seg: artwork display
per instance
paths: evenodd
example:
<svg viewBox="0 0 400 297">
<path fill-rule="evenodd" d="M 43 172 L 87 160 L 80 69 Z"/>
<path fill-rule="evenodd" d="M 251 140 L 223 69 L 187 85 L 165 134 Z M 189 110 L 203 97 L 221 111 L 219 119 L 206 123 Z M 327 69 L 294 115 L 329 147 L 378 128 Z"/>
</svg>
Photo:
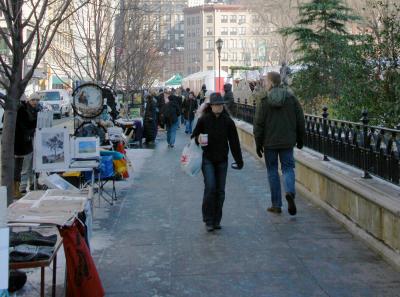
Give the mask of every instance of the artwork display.
<svg viewBox="0 0 400 297">
<path fill-rule="evenodd" d="M 53 123 L 53 112 L 51 111 L 42 111 L 38 113 L 37 122 L 37 128 L 47 128 L 52 127 Z"/>
<path fill-rule="evenodd" d="M 92 118 L 100 115 L 103 109 L 103 98 L 102 89 L 98 85 L 94 84 L 84 84 L 75 89 L 73 96 L 73 107 L 76 113 L 80 116 L 84 118 Z"/>
<path fill-rule="evenodd" d="M 140 108 L 130 108 L 129 112 L 130 118 L 140 118 L 141 110 Z"/>
<path fill-rule="evenodd" d="M 36 171 L 52 171 L 66 169 L 68 168 L 70 161 L 70 151 L 69 134 L 67 128 L 43 128 L 37 130 L 35 140 L 35 163 L 34 161 Z"/>
<path fill-rule="evenodd" d="M 44 183 L 48 188 L 52 189 L 56 189 L 74 191 L 78 191 L 80 190 L 68 182 L 63 178 L 57 174 L 53 174 L 44 178 Z"/>
<path fill-rule="evenodd" d="M 99 145 L 99 138 L 95 137 L 75 137 L 74 140 L 74 149 L 73 158 L 77 159 L 84 158 L 96 158 L 100 156 Z"/>
</svg>

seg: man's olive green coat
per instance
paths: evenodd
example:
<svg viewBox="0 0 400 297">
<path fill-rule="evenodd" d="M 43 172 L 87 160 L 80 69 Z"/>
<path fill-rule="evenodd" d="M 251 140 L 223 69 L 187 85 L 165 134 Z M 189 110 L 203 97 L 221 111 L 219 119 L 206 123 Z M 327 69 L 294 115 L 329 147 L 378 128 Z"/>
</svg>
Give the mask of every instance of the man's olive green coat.
<svg viewBox="0 0 400 297">
<path fill-rule="evenodd" d="M 286 88 L 274 87 L 271 91 L 258 102 L 256 108 L 256 114 L 253 125 L 253 131 L 257 147 L 262 147 L 269 149 L 284 149 L 293 148 L 298 142 L 302 145 L 305 135 L 305 123 L 303 110 L 299 102 L 292 92 Z"/>
</svg>

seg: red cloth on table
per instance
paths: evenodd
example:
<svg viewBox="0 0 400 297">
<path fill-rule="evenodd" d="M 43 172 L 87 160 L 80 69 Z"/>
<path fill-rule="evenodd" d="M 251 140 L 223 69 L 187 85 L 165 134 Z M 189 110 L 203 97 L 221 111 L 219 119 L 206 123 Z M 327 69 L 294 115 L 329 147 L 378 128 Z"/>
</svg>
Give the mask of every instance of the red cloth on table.
<svg viewBox="0 0 400 297">
<path fill-rule="evenodd" d="M 67 297 L 101 297 L 105 295 L 96 267 L 88 247 L 82 234 L 84 229 L 83 226 L 76 222 L 70 227 L 64 227 L 60 228 L 60 233 L 63 239 L 63 244 L 65 253 L 67 269 Z"/>
</svg>

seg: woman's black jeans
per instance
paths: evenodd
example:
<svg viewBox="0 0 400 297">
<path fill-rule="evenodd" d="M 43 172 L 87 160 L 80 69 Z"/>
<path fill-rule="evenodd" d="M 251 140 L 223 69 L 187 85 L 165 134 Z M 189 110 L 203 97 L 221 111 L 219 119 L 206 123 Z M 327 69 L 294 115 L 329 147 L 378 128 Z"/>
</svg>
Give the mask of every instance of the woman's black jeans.
<svg viewBox="0 0 400 297">
<path fill-rule="evenodd" d="M 204 182 L 205 186 L 203 200 L 202 208 L 203 220 L 207 225 L 219 225 L 222 217 L 222 211 L 223 205 L 225 198 L 225 188 L 227 172 L 227 161 L 219 162 L 212 162 L 203 156 L 202 166 L 202 170 L 204 178 Z"/>
</svg>

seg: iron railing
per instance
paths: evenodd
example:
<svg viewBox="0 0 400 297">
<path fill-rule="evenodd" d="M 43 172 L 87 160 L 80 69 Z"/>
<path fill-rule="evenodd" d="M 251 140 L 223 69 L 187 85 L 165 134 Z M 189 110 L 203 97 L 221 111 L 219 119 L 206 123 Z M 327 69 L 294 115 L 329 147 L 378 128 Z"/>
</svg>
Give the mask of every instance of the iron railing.
<svg viewBox="0 0 400 297">
<path fill-rule="evenodd" d="M 325 107 L 321 116 L 305 114 L 306 136 L 304 145 L 309 148 L 324 154 L 323 160 L 328 162 L 330 157 L 360 169 L 364 171 L 364 178 L 371 178 L 371 174 L 377 176 L 397 185 L 400 185 L 400 126 L 395 129 L 391 129 L 369 125 L 368 112 L 364 110 L 360 123 L 329 119 L 328 116 L 328 109 Z M 256 106 L 254 101 L 252 105 L 236 103 L 232 105 L 231 112 L 233 116 L 248 123 L 252 124 L 254 118 Z"/>
<path fill-rule="evenodd" d="M 256 103 L 255 100 L 251 103 L 253 105 L 249 105 L 247 99 L 245 99 L 244 104 L 240 103 L 240 99 L 238 99 L 238 103 L 233 103 L 231 108 L 230 109 L 232 116 L 236 118 L 244 121 L 248 123 L 253 124 L 253 120 L 255 116 Z"/>
</svg>

